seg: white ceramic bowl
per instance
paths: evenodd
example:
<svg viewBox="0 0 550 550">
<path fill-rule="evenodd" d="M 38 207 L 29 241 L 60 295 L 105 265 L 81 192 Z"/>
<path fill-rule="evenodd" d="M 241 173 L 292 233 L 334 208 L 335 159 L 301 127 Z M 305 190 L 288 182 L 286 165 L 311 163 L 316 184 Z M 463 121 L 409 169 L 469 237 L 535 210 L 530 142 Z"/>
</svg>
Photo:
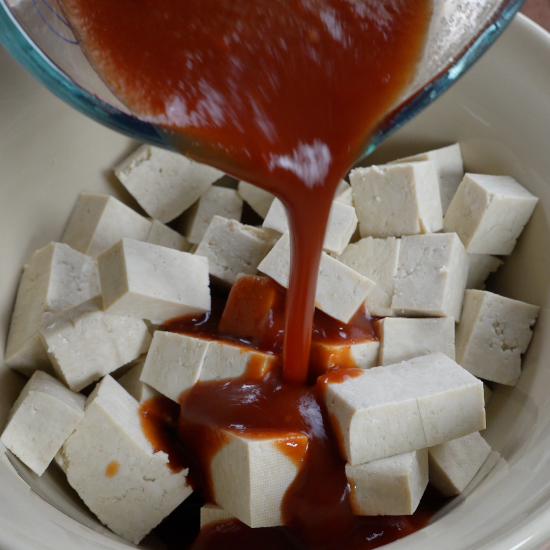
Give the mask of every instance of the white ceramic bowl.
<svg viewBox="0 0 550 550">
<path fill-rule="evenodd" d="M 518 17 L 485 57 L 459 83 L 381 147 L 367 160 L 377 162 L 460 141 L 467 171 L 512 175 L 540 198 L 540 203 L 513 253 L 492 283 L 492 289 L 505 295 L 542 306 L 533 341 L 524 359 L 524 371 L 516 388 L 499 387 L 488 407 L 488 427 L 484 436 L 503 458 L 466 500 L 457 499 L 451 511 L 425 529 L 386 547 L 390 550 L 538 550 L 550 537 L 550 368 L 550 320 L 549 316 L 550 256 L 550 36 L 523 17 Z M 134 143 L 86 119 L 56 99 L 19 68 L 5 52 L 0 49 L 0 349 L 3 350 L 21 267 L 35 250 L 58 238 L 79 191 L 108 192 L 134 205 L 108 169 L 135 147 Z M 56 468 L 50 468 L 40 479 L 0 448 L 0 548 L 12 550 L 122 549 L 132 545 L 109 533 L 84 507 Z M 0 370 L 0 429 L 24 380 L 4 366 Z M 149 548 L 163 548 L 150 537 L 141 546 Z"/>
</svg>

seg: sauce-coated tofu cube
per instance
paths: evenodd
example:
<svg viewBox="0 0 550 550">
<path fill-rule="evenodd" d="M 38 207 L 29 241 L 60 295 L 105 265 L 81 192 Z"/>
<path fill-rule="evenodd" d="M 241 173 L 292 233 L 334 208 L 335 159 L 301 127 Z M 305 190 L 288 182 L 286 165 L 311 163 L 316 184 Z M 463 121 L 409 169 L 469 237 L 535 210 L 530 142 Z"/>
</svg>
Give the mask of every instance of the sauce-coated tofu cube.
<svg viewBox="0 0 550 550">
<path fill-rule="evenodd" d="M 538 199 L 511 177 L 474 174 L 466 174 L 445 216 L 444 231 L 457 233 L 469 254 L 479 254 L 507 255 L 511 253 L 520 234 L 532 214 Z"/>
<path fill-rule="evenodd" d="M 312 341 L 310 361 L 310 370 L 314 371 L 316 376 L 326 373 L 335 368 L 339 368 L 343 367 L 368 369 L 378 365 L 378 359 L 380 342 L 372 339 L 363 342 L 347 343 L 339 344 L 321 341 Z"/>
<path fill-rule="evenodd" d="M 126 316 L 111 315 L 102 310 L 102 300 L 99 296 L 77 306 L 48 318 L 39 327 L 40 336 L 56 373 L 73 391 L 79 391 L 98 379 L 135 359 L 147 351 L 151 342 L 151 336 L 146 324 L 141 320 Z"/>
<path fill-rule="evenodd" d="M 171 221 L 192 205 L 212 184 L 223 176 L 223 172 L 209 166 L 194 161 L 182 155 L 147 145 L 143 145 L 114 169 L 116 176 L 142 207 L 150 216 L 164 223 Z"/>
<path fill-rule="evenodd" d="M 343 322 L 347 323 L 356 312 L 374 286 L 374 282 L 358 273 L 341 262 L 323 253 L 321 257 L 316 293 L 315 306 L 329 315 Z M 257 268 L 283 286 L 288 289 L 290 268 L 290 242 L 288 231 L 281 238 Z"/>
<path fill-rule="evenodd" d="M 477 431 L 466 436 L 440 444 L 429 449 L 429 482 L 438 489 L 444 496 L 448 497 L 460 494 L 472 480 L 490 454 L 491 448 Z"/>
<path fill-rule="evenodd" d="M 142 241 L 146 241 L 151 229 L 152 222 L 139 214 L 112 196 L 81 193 L 74 207 L 62 237 L 61 241 L 69 245 L 76 250 L 94 258 L 124 237 Z"/>
<path fill-rule="evenodd" d="M 201 507 L 200 514 L 200 525 L 201 529 L 211 524 L 229 520 L 235 519 L 235 517 L 218 506 L 214 504 L 208 503 Z"/>
<path fill-rule="evenodd" d="M 525 353 L 532 337 L 532 327 L 536 321 L 540 308 L 523 302 L 500 296 L 486 291 L 474 290 L 466 290 L 465 295 L 463 316 L 457 328 L 456 341 L 457 360 L 461 366 L 476 376 L 488 380 L 508 385 L 515 385 L 521 373 L 521 354 Z"/>
<path fill-rule="evenodd" d="M 136 241 L 129 239 L 123 239 L 98 257 L 98 264 L 104 308 L 106 312 L 117 315 L 131 316 L 140 319 L 147 319 L 154 323 L 161 323 L 169 319 L 188 314 L 210 311 L 210 293 L 207 261 L 202 257 L 156 245 Z"/>
<path fill-rule="evenodd" d="M 43 371 L 36 371 L 23 389 L 12 409 L 6 426 L 0 439 L 5 446 L 38 475 L 42 474 L 63 444 L 83 418 L 85 397 L 69 390 L 60 382 Z"/>
<path fill-rule="evenodd" d="M 392 308 L 397 315 L 416 317 L 430 316 L 434 317 L 449 316 L 459 322 L 468 271 L 469 259 L 460 240 L 455 233 L 437 234 L 410 236 L 401 238 L 401 246 L 392 302 Z"/>
<path fill-rule="evenodd" d="M 382 238 L 392 236 L 410 235 L 435 232 L 443 228 L 443 219 L 439 188 L 439 180 L 435 163 L 431 161 L 397 164 L 353 169 L 350 174 L 350 181 L 353 190 L 354 202 L 358 217 L 361 237 L 373 236 Z"/>
<path fill-rule="evenodd" d="M 356 515 L 374 516 L 379 515 L 410 515 L 415 512 L 428 483 L 428 453 L 427 448 L 393 456 L 354 466 L 346 465 L 346 475 L 350 484 L 351 492 L 350 498 L 353 510 Z"/>
<path fill-rule="evenodd" d="M 138 402 L 110 377 L 106 376 L 88 398 L 83 420 L 59 451 L 56 460 L 66 474 L 70 484 L 100 521 L 121 537 L 136 544 L 191 494 L 193 489 L 186 483 L 187 469 L 176 472 L 169 467 L 167 453 L 155 452 L 141 429 Z"/>
</svg>

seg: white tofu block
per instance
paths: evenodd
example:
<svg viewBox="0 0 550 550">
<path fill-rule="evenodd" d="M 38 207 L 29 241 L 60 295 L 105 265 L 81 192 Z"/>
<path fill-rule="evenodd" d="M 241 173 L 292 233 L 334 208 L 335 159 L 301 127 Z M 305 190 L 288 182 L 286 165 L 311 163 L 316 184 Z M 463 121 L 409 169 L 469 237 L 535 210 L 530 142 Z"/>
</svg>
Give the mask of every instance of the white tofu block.
<svg viewBox="0 0 550 550">
<path fill-rule="evenodd" d="M 9 366 L 30 377 L 37 368 L 44 370 L 51 370 L 50 363 L 39 337 L 37 327 L 48 316 L 62 311 L 87 300 L 100 293 L 99 279 L 97 267 L 90 257 L 74 250 L 66 244 L 51 243 L 33 254 L 21 277 L 14 310 L 12 316 L 4 361 Z"/>
<path fill-rule="evenodd" d="M 363 371 L 359 376 L 336 383 L 329 384 L 326 389 L 325 400 L 330 417 L 335 427 L 336 433 L 341 434 L 340 451 L 345 459 L 353 466 L 367 462 L 427 447 L 427 443 L 423 428 L 416 396 L 384 367 L 375 367 Z"/>
<path fill-rule="evenodd" d="M 439 180 L 435 163 L 431 161 L 389 165 L 353 169 L 349 174 L 358 218 L 361 237 L 384 237 L 436 232 L 443 228 L 443 217 L 439 189 Z"/>
<path fill-rule="evenodd" d="M 168 456 L 163 452 L 155 452 L 141 429 L 138 402 L 110 377 L 106 376 L 88 398 L 84 418 L 78 427 L 67 440 L 55 459 L 65 472 L 70 484 L 100 521 L 121 537 L 136 544 L 191 494 L 192 490 L 186 483 L 187 469 L 176 473 L 168 467 Z"/>
<path fill-rule="evenodd" d="M 365 304 L 370 314 L 374 316 L 393 316 L 391 305 L 397 271 L 401 240 L 391 237 L 384 239 L 376 239 L 368 237 L 348 245 L 344 251 L 337 259 L 362 275 L 374 281 L 376 285 L 366 297 Z"/>
<path fill-rule="evenodd" d="M 455 360 L 455 323 L 453 318 L 446 317 L 444 318 L 424 319 L 402 318 L 386 318 L 377 322 L 377 328 L 380 341 L 379 365 L 384 366 L 393 364 L 422 356 L 440 352 Z"/>
<path fill-rule="evenodd" d="M 307 437 L 304 433 L 274 432 L 273 437 L 258 438 L 244 434 L 236 434 L 226 431 L 224 435 L 228 441 L 214 457 L 211 462 L 212 485 L 216 504 L 250 527 L 270 527 L 282 525 L 281 506 L 284 495 L 298 473 L 297 462 L 284 453 L 283 448 L 287 444 L 305 453 L 307 446 Z"/>
<path fill-rule="evenodd" d="M 483 384 L 484 390 L 484 398 L 485 406 L 486 408 L 488 404 L 492 397 L 493 393 L 492 389 L 486 384 L 485 383 Z"/>
<path fill-rule="evenodd" d="M 133 397 L 140 403 L 161 395 L 160 393 L 148 384 L 139 380 L 145 363 L 145 359 L 142 359 L 126 373 L 117 380 L 120 385 Z"/>
<path fill-rule="evenodd" d="M 365 340 L 367 341 L 350 344 L 332 344 L 321 341 L 312 341 L 311 356 L 310 362 L 314 363 L 320 373 L 329 371 L 344 365 L 349 368 L 359 368 L 366 369 L 374 367 L 378 365 L 378 359 L 380 342 L 376 340 Z"/>
<path fill-rule="evenodd" d="M 341 262 L 323 253 L 321 257 L 315 300 L 315 306 L 329 315 L 343 322 L 347 323 L 356 312 L 374 286 L 374 282 L 358 273 Z M 281 238 L 257 268 L 283 286 L 288 289 L 290 268 L 290 242 L 288 231 Z"/>
<path fill-rule="evenodd" d="M 256 274 L 258 266 L 275 243 L 274 237 L 262 229 L 242 224 L 234 220 L 229 220 L 215 215 L 195 253 L 208 259 L 208 265 L 209 273 L 219 282 L 225 285 L 232 285 L 236 280 L 240 273 L 252 275 Z"/>
<path fill-rule="evenodd" d="M 274 195 L 256 186 L 240 180 L 237 190 L 242 199 L 248 203 L 251 207 L 260 217 L 265 218 L 275 197 Z"/>
<path fill-rule="evenodd" d="M 349 242 L 357 227 L 357 218 L 354 207 L 333 200 L 323 246 L 324 251 L 338 255 L 342 253 Z M 286 210 L 283 204 L 279 199 L 275 199 L 272 204 L 263 224 L 263 229 L 271 229 L 281 234 L 289 231 L 288 220 Z"/>
<path fill-rule="evenodd" d="M 391 164 L 424 161 L 433 161 L 435 162 L 439 180 L 439 185 L 443 214 L 445 214 L 463 178 L 464 174 L 463 161 L 459 144 L 457 143 L 452 145 L 434 150 L 393 161 Z"/>
<path fill-rule="evenodd" d="M 428 448 L 429 447 L 478 431 L 485 429 L 485 417 L 483 383 L 441 352 L 402 362 L 385 368 L 416 396 Z"/>
<path fill-rule="evenodd" d="M 205 357 L 210 341 L 181 334 L 159 331 L 155 331 L 153 338 L 140 378 L 141 382 L 146 383 L 167 397 L 177 402 L 182 392 L 192 387 L 199 379 Z"/>
<path fill-rule="evenodd" d="M 392 302 L 392 308 L 397 315 L 414 317 L 433 316 L 439 317 L 444 316 L 453 317 L 458 322 L 460 318 L 468 271 L 468 257 L 460 240 L 455 233 L 447 233 L 402 237 L 401 246 Z"/>
<path fill-rule="evenodd" d="M 150 231 L 145 242 L 174 249 L 181 251 L 189 251 L 190 246 L 187 240 L 184 236 L 157 220 L 152 220 L 152 223 Z"/>
<path fill-rule="evenodd" d="M 81 193 L 72 212 L 63 234 L 61 241 L 69 245 L 76 250 L 94 258 L 124 237 L 142 241 L 146 241 L 151 229 L 152 222 L 113 197 L 106 195 L 98 195 Z"/>
<path fill-rule="evenodd" d="M 62 445 L 81 421 L 84 415 L 84 409 L 85 397 L 69 390 L 60 382 L 43 371 L 36 371 L 23 389 L 12 409 L 0 441 L 22 461 L 38 475 L 42 475 Z"/>
<path fill-rule="evenodd" d="M 337 202 L 344 204 L 351 207 L 355 207 L 354 206 L 353 192 L 350 186 L 349 188 L 345 190 L 340 194 L 335 197 L 334 201 Z"/>
<path fill-rule="evenodd" d="M 485 289 L 485 281 L 490 274 L 497 271 L 498 269 L 505 262 L 494 256 L 483 254 L 469 254 L 469 268 L 466 286 L 467 289 Z"/>
<path fill-rule="evenodd" d="M 429 482 L 447 498 L 461 493 L 471 481 L 482 466 L 491 452 L 491 448 L 481 436 L 478 432 L 429 448 Z"/>
<path fill-rule="evenodd" d="M 185 235 L 190 243 L 195 244 L 199 244 L 203 238 L 214 216 L 218 216 L 239 221 L 241 218 L 243 206 L 243 200 L 239 195 L 236 190 L 217 186 L 212 186 L 205 192 L 195 204 L 184 213 L 179 228 L 181 232 Z"/>
<path fill-rule="evenodd" d="M 466 174 L 445 216 L 444 232 L 457 232 L 469 254 L 478 254 L 507 255 L 511 253 L 519 236 L 532 214 L 538 199 L 511 177 L 474 174 Z"/>
<path fill-rule="evenodd" d="M 114 169 L 116 176 L 142 207 L 150 216 L 164 223 L 171 221 L 187 209 L 216 181 L 222 177 L 224 173 L 212 167 L 193 161 L 182 155 L 147 145 L 143 145 Z"/>
<path fill-rule="evenodd" d="M 532 337 L 532 327 L 537 319 L 540 308 L 520 301 L 514 300 L 485 291 L 475 290 L 466 290 L 465 295 L 463 316 L 457 328 L 456 341 L 457 363 L 477 377 L 507 385 L 515 385 L 521 373 L 521 354 L 525 353 Z"/>
<path fill-rule="evenodd" d="M 117 315 L 131 316 L 140 319 L 147 319 L 154 323 L 161 323 L 172 318 L 194 313 L 202 313 L 210 310 L 210 293 L 207 261 L 202 257 L 156 245 L 127 239 L 123 239 L 97 257 L 104 308 L 106 312 Z"/>
<path fill-rule="evenodd" d="M 56 373 L 73 391 L 79 391 L 98 379 L 137 358 L 148 350 L 151 340 L 151 336 L 146 324 L 142 320 L 105 313 L 102 308 L 102 301 L 100 296 L 50 317 L 39 325 L 40 336 Z"/>
<path fill-rule="evenodd" d="M 385 515 L 410 515 L 415 512 L 428 483 L 428 449 L 422 449 L 354 466 L 346 465 L 346 475 L 351 488 L 350 500 L 354 514 L 370 516 Z"/>
<path fill-rule="evenodd" d="M 210 525 L 214 523 L 222 522 L 228 520 L 236 519 L 233 515 L 227 512 L 215 504 L 210 504 L 208 503 L 201 507 L 200 512 L 200 525 L 201 529 Z"/>
</svg>

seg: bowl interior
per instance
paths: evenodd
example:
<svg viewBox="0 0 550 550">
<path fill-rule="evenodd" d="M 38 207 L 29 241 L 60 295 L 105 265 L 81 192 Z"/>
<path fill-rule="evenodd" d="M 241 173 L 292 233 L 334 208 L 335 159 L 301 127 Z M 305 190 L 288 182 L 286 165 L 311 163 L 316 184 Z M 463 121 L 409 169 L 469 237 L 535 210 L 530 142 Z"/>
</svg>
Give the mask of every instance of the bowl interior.
<svg viewBox="0 0 550 550">
<path fill-rule="evenodd" d="M 488 408 L 488 427 L 484 435 L 497 453 L 494 467 L 467 499 L 456 499 L 448 513 L 428 527 L 387 548 L 466 550 L 519 548 L 537 550 L 550 536 L 550 401 L 546 396 L 550 381 L 549 355 L 550 337 L 549 295 L 550 275 L 550 155 L 546 152 L 550 137 L 550 66 L 550 36 L 520 16 L 494 47 L 457 85 L 375 151 L 363 164 L 377 163 L 460 141 L 467 171 L 511 175 L 541 199 L 515 250 L 489 284 L 492 290 L 542 307 L 531 346 L 524 359 L 524 371 L 516 388 L 498 387 Z M 111 193 L 134 207 L 133 201 L 111 175 L 110 168 L 131 151 L 137 143 L 104 128 L 75 112 L 40 86 L 0 48 L 0 120 L 0 159 L 2 186 L 0 192 L 0 281 L 0 347 L 3 351 L 21 267 L 35 250 L 58 238 L 79 191 Z M 1 448 L 0 453 L 0 547 L 13 549 L 124 548 L 131 546 L 102 527 L 79 501 L 55 466 L 39 478 Z M 7 414 L 25 380 L 2 365 L 0 369 L 0 428 L 4 425 Z M 163 547 L 151 536 L 140 545 L 145 548 Z"/>
</svg>

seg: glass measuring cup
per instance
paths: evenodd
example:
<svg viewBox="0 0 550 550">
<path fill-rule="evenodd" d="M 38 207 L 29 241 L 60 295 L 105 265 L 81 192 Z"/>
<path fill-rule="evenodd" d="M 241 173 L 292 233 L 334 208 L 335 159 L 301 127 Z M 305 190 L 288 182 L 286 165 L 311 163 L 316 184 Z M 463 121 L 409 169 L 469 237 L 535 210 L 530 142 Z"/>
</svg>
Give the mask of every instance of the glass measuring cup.
<svg viewBox="0 0 550 550">
<path fill-rule="evenodd" d="M 64 18 L 56 0 L 0 0 L 0 42 L 23 66 L 60 98 L 83 113 L 108 127 L 143 142 L 159 146 L 167 146 L 154 126 L 138 119 L 115 97 L 95 72 L 81 51 L 76 40 Z M 432 102 L 466 71 L 498 37 L 521 6 L 524 0 L 434 0 L 433 14 L 424 55 L 419 65 L 416 77 L 388 115 L 380 123 L 365 148 L 364 156 L 373 151 L 381 141 Z"/>
</svg>

